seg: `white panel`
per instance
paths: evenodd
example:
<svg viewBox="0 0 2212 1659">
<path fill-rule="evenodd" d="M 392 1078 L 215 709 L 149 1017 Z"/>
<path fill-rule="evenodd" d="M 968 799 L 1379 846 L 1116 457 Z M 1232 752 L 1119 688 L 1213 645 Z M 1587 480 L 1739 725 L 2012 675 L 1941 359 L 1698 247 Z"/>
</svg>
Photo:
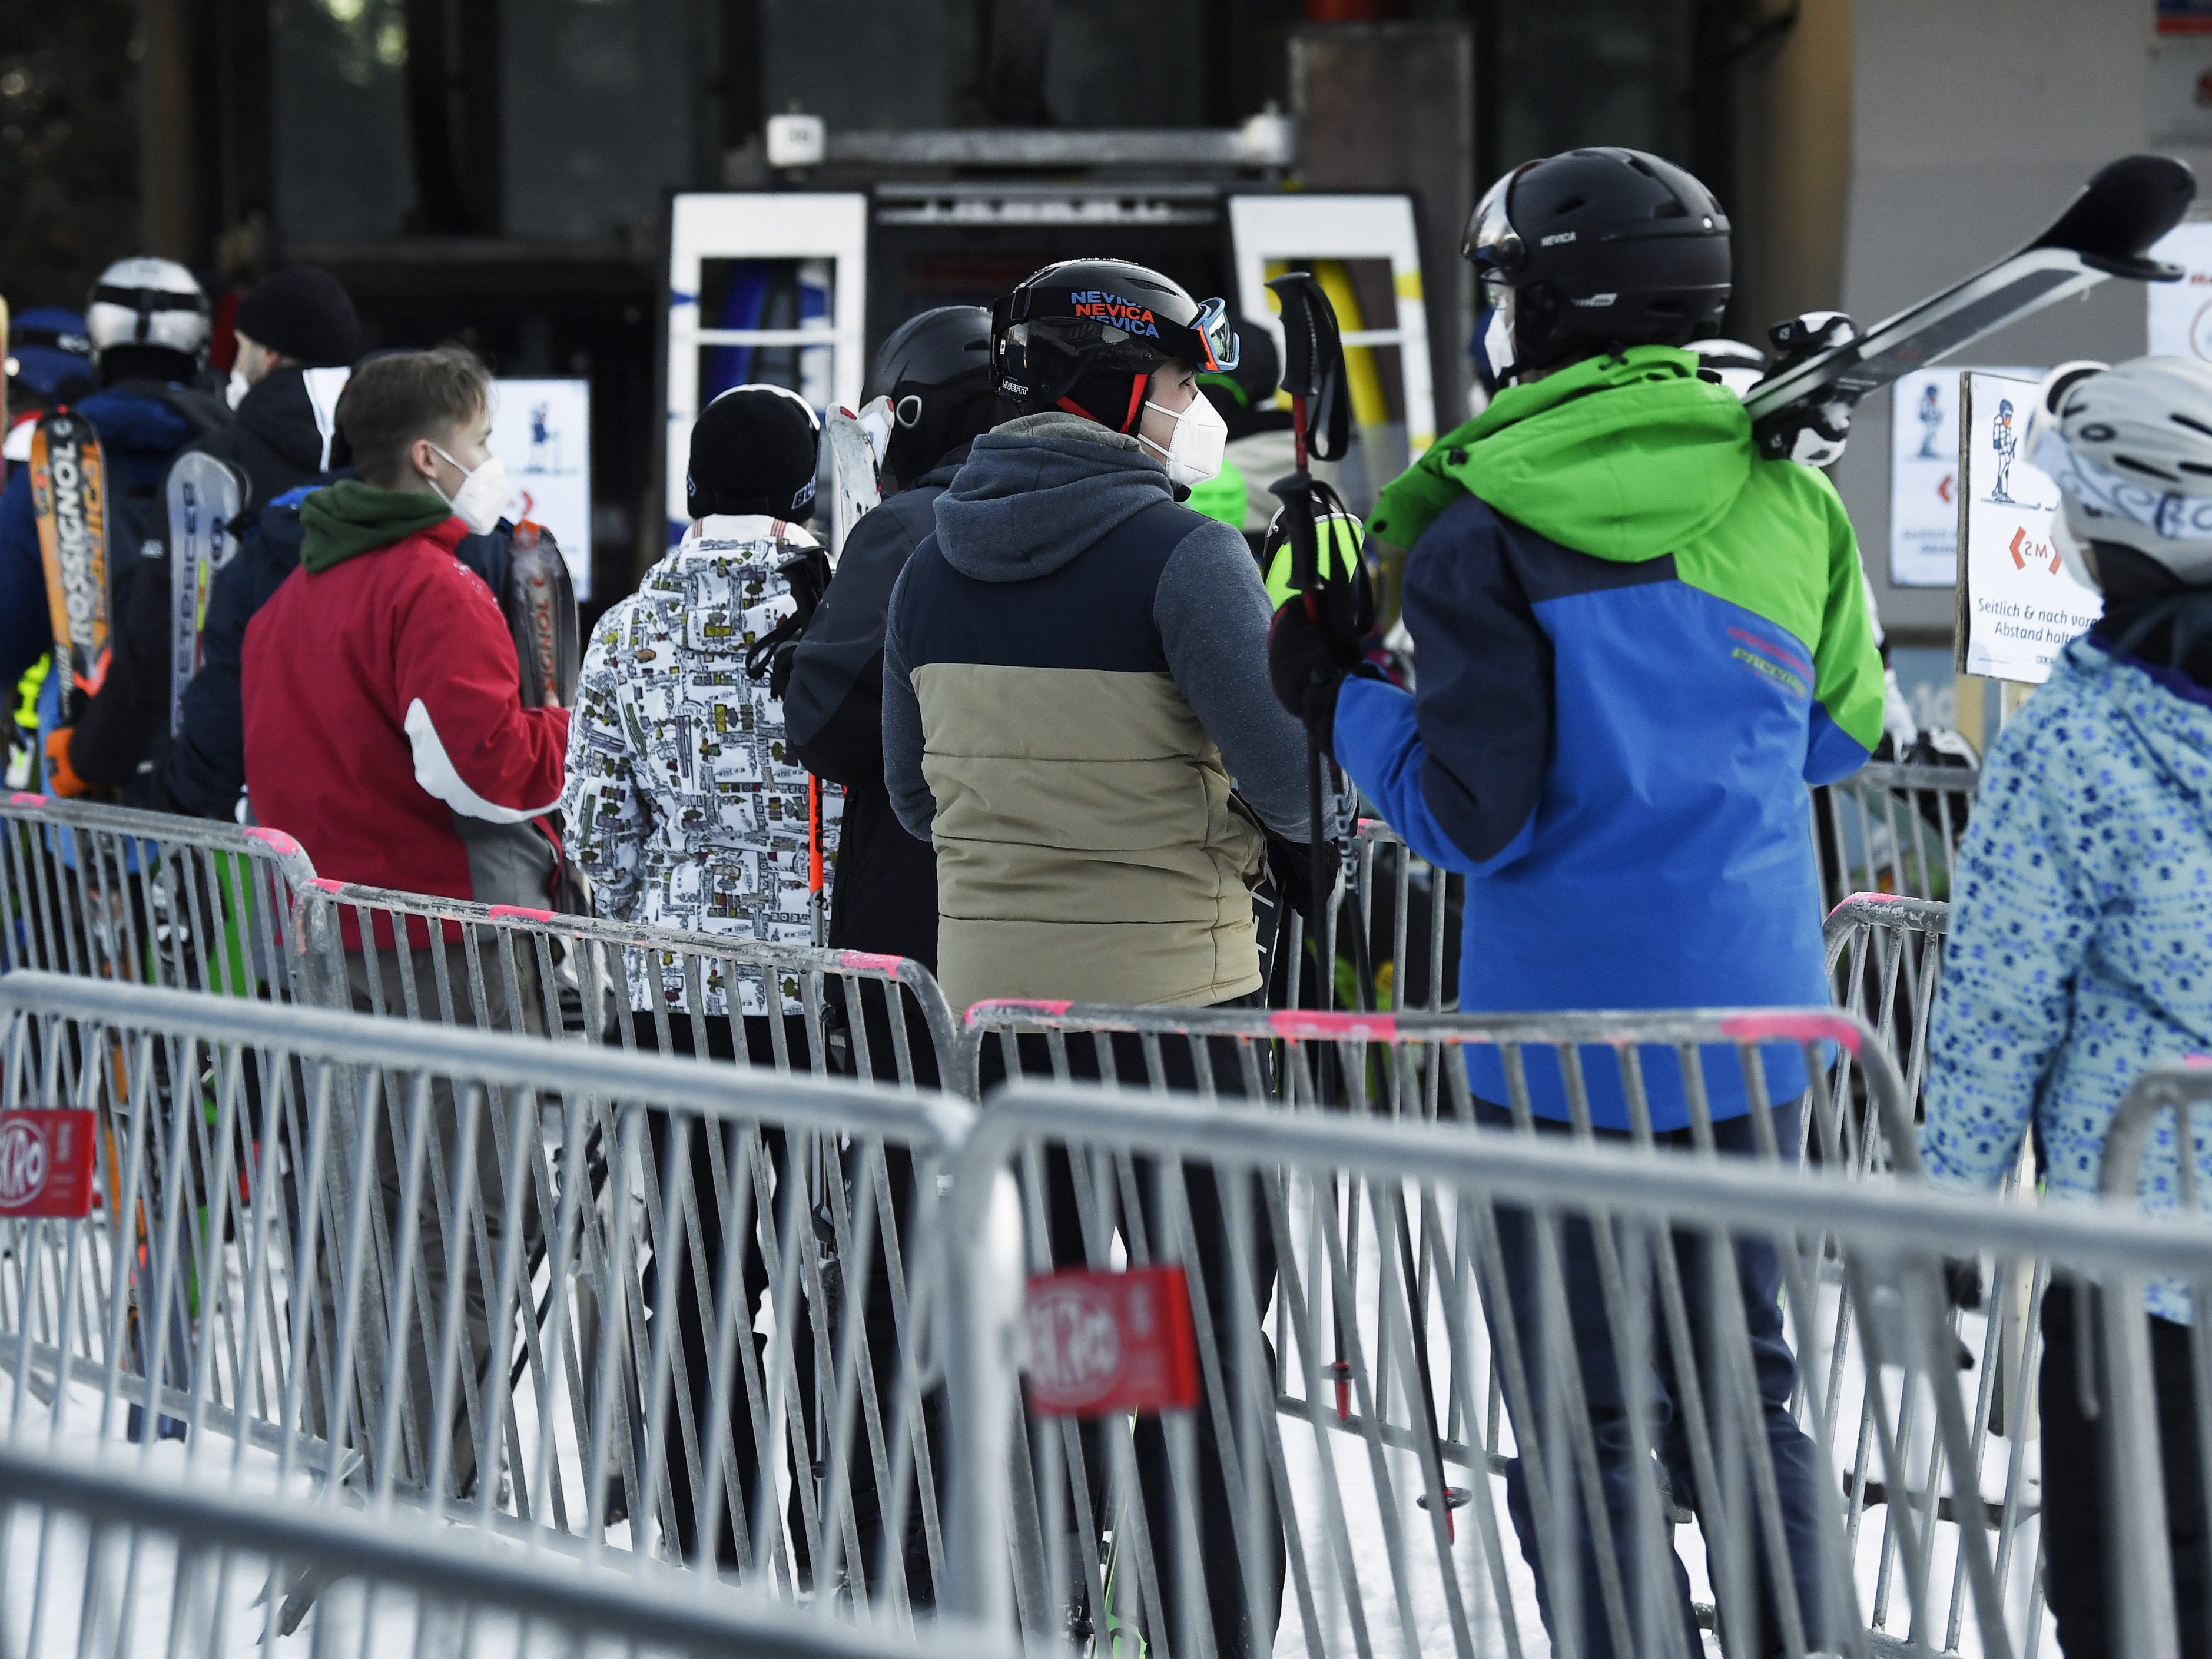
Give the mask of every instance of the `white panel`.
<svg viewBox="0 0 2212 1659">
<path fill-rule="evenodd" d="M 1397 306 L 1395 328 L 1367 330 L 1345 336 L 1346 344 L 1398 349 L 1411 453 L 1417 456 L 1434 441 L 1436 419 L 1422 277 L 1411 198 L 1395 195 L 1333 195 L 1292 193 L 1233 196 L 1228 201 L 1241 316 L 1265 323 L 1274 333 L 1279 353 L 1284 342 L 1266 287 L 1266 266 L 1269 261 L 1293 259 L 1388 259 Z"/>
<path fill-rule="evenodd" d="M 665 518 L 680 520 L 690 428 L 698 411 L 698 351 L 702 344 L 733 337 L 701 329 L 699 298 L 702 263 L 709 259 L 743 258 L 785 259 L 818 258 L 835 261 L 833 314 L 830 331 L 763 332 L 745 337 L 761 344 L 823 342 L 833 349 L 832 382 L 838 404 L 857 409 L 865 380 L 864 336 L 867 199 L 858 192 L 721 192 L 678 195 L 672 206 L 670 258 Z"/>
</svg>

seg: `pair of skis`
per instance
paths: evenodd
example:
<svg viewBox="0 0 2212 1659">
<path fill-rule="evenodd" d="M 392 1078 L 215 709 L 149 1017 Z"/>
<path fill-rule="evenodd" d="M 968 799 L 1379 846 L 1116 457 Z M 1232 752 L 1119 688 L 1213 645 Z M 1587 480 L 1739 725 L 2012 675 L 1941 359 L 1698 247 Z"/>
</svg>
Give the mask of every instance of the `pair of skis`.
<svg viewBox="0 0 2212 1659">
<path fill-rule="evenodd" d="M 171 469 L 166 489 L 170 551 L 171 735 L 182 729 L 184 691 L 202 662 L 207 603 L 214 578 L 237 550 L 235 526 L 249 499 L 251 487 L 240 470 L 210 455 L 193 451 L 179 457 Z"/>
</svg>

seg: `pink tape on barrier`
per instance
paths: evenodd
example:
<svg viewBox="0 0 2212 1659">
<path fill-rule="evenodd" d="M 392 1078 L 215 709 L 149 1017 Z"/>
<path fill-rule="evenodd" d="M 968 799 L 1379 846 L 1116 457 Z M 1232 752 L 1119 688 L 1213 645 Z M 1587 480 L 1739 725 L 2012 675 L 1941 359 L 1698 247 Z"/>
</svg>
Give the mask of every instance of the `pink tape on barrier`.
<svg viewBox="0 0 2212 1659">
<path fill-rule="evenodd" d="M 1054 1017 L 1063 1016 L 1074 1006 L 1072 1000 L 1057 1000 L 1000 999 L 982 1000 L 970 1006 L 965 1015 L 966 1024 L 973 1025 L 980 1023 L 981 1018 L 995 1012 L 1036 1012 Z"/>
<path fill-rule="evenodd" d="M 1832 919 L 1834 915 L 1848 906 L 1861 902 L 1884 903 L 1909 902 L 1911 896 L 1876 892 L 1860 892 L 1849 895 L 1828 913 L 1828 919 Z"/>
<path fill-rule="evenodd" d="M 330 895 L 341 895 L 346 884 L 334 878 L 319 877 L 311 879 L 308 885 Z"/>
<path fill-rule="evenodd" d="M 549 909 L 527 908 L 507 905 L 495 905 L 489 908 L 488 914 L 490 918 L 518 918 L 536 922 L 550 924 L 556 920 L 556 913 Z"/>
<path fill-rule="evenodd" d="M 895 975 L 903 958 L 896 955 L 853 951 L 842 951 L 838 956 L 839 965 L 842 968 L 857 970 L 881 972 Z"/>
<path fill-rule="evenodd" d="M 1758 1042 L 1778 1038 L 1801 1041 L 1833 1041 L 1842 1044 L 1856 1055 L 1861 1051 L 1861 1036 L 1856 1025 L 1837 1016 L 1810 1010 L 1801 1012 L 1781 1012 L 1737 1016 L 1721 1022 L 1723 1035 L 1740 1042 Z"/>
<path fill-rule="evenodd" d="M 281 855 L 289 855 L 299 853 L 301 849 L 296 840 L 281 831 L 260 826 L 248 826 L 245 832 L 250 836 L 262 842 Z"/>
<path fill-rule="evenodd" d="M 42 793 L 21 792 L 10 793 L 9 801 L 10 805 L 30 807 L 41 807 L 48 803 L 48 797 Z"/>
<path fill-rule="evenodd" d="M 2212 1069 L 2212 1055 L 2197 1054 L 2185 1056 L 2183 1064 L 2187 1067 L 2192 1069 Z"/>
<path fill-rule="evenodd" d="M 1291 1039 L 1314 1039 L 1329 1041 L 1365 1041 L 1388 1042 L 1396 1040 L 1395 1016 L 1345 1011 L 1334 1012 L 1288 1010 L 1270 1014 L 1269 1029 L 1277 1036 Z"/>
</svg>

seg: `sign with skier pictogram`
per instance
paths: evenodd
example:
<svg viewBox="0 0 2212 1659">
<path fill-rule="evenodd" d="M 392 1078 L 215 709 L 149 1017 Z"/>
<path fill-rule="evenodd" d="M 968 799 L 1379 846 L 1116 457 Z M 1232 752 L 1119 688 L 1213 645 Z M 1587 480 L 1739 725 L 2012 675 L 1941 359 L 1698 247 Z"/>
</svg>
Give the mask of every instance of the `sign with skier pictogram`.
<svg viewBox="0 0 2212 1659">
<path fill-rule="evenodd" d="M 1941 587 L 1953 586 L 1958 574 L 1959 491 L 1958 487 L 1960 372 L 1954 368 L 1918 370 L 1901 376 L 1892 389 L 1889 584 L 1893 587 Z M 2009 368 L 1988 371 L 2031 381 L 2040 380 L 2042 370 Z"/>
<path fill-rule="evenodd" d="M 1195 1342 L 1185 1271 L 1179 1266 L 1160 1266 L 1120 1272 L 1066 1271 L 1033 1276 L 1029 1283 L 1026 1308 L 1030 1404 L 1041 1415 L 1090 1416 L 1134 1411 L 1188 1410 L 1196 1407 L 1200 1395 Z"/>
<path fill-rule="evenodd" d="M 96 1144 L 92 1112 L 71 1109 L 25 1109 L 0 1111 L 0 1217 L 82 1219 L 89 1213 L 93 1195 Z"/>
<path fill-rule="evenodd" d="M 1958 375 L 1961 417 L 1958 443 L 1958 668 L 1969 674 L 2038 685 L 2046 679 L 2057 653 L 2101 615 L 2102 598 L 2069 574 L 2057 552 L 2051 529 L 2060 497 L 2054 483 L 2021 455 L 2021 442 L 2038 387 L 2034 380 L 1971 369 Z"/>
<path fill-rule="evenodd" d="M 505 515 L 518 525 L 527 520 L 551 532 L 578 599 L 590 596 L 592 535 L 590 457 L 590 382 L 580 379 L 500 379 L 495 391 L 490 448 L 504 461 L 511 492 Z"/>
</svg>

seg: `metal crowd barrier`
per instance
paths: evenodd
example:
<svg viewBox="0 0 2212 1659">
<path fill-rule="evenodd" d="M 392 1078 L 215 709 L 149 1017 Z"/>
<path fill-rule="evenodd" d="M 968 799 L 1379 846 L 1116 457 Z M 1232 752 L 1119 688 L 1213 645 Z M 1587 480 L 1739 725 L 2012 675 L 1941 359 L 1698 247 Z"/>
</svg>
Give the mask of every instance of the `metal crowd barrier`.
<svg viewBox="0 0 2212 1659">
<path fill-rule="evenodd" d="M 575 1036 L 624 1048 L 707 1055 L 733 1016 L 743 1018 L 754 1061 L 779 1070 L 875 1079 L 909 1087 L 936 1087 L 957 1051 L 957 1024 L 936 981 L 921 964 L 897 957 L 621 923 L 538 909 L 486 905 L 315 879 L 302 887 L 294 934 L 299 955 L 295 971 L 321 1005 L 445 1023 Z"/>
<path fill-rule="evenodd" d="M 291 1000 L 287 934 L 297 893 L 316 876 L 312 861 L 294 839 L 276 830 L 16 793 L 0 806 L 0 971 L 27 967 L 85 976 Z"/>
<path fill-rule="evenodd" d="M 1531 1073 L 1541 1063 L 1564 1086 L 1568 1120 L 1548 1127 L 1583 1145 L 1599 1138 L 1605 1079 L 1629 1121 L 1611 1138 L 1815 1167 L 1863 1179 L 1918 1175 L 1911 1099 L 1885 1046 L 1865 1023 L 1841 1012 L 1796 1010 L 1417 1016 L 995 1003 L 969 1011 L 970 1063 L 987 1082 L 1103 1079 L 1127 1090 L 1185 1091 L 1233 1113 L 1243 1101 L 1267 1106 L 1267 1115 L 1382 1117 L 1405 1127 L 1442 1123 L 1466 1132 L 1480 1121 L 1536 1139 Z M 1502 1471 L 1510 1447 L 1504 1420 L 1510 1380 L 1489 1348 L 1455 1349 L 1441 1335 L 1451 1286 L 1466 1277 L 1465 1243 L 1444 1250 L 1435 1231 L 1395 1214 L 1353 1183 L 1327 1213 L 1307 1208 L 1278 1259 L 1297 1260 L 1302 1298 L 1283 1288 L 1264 1327 L 1271 1396 L 1285 1419 L 1326 1420 L 1339 1434 L 1380 1450 L 1432 1447 L 1459 1503 L 1477 1474 Z M 1925 1486 L 1871 1475 L 1884 1431 L 1928 1436 L 1929 1418 L 1884 1420 L 1844 1362 L 1860 1315 L 1838 1284 L 1817 1312 L 1822 1362 L 1799 1378 L 1795 1407 L 1840 1438 L 1855 1498 L 1850 1525 L 1881 1538 L 1875 1618 L 1887 1623 L 1909 1510 L 1930 1498 Z M 1715 1125 L 1711 1105 L 1716 1080 L 1730 1075 L 1755 1108 L 1784 1100 L 1769 1079 L 1781 1059 L 1795 1060 L 1804 1087 L 1802 1143 L 1784 1146 L 1766 1110 Z M 1360 1393 L 1350 1359 L 1358 1326 L 1394 1283 L 1409 1285 L 1424 1315 L 1404 1355 L 1387 1346 L 1375 1352 Z M 1679 1081 L 1689 1125 L 1654 1134 L 1650 1103 L 1669 1076 Z M 1402 1492 L 1363 1499 L 1370 1527 L 1421 1526 Z M 1495 1103 L 1480 1106 L 1466 1062 L 1471 1053 L 1494 1056 L 1505 1085 Z M 1399 1559 L 1377 1570 L 1382 1595 L 1409 1594 L 1425 1570 Z M 1316 1498 L 1318 1523 L 1344 1528 L 1343 1501 L 1333 1488 Z M 1355 1608 L 1328 1644 L 1365 1642 Z M 1094 1182 L 1133 1192 L 1129 1170 Z M 1319 1342 L 1330 1350 L 1325 1364 L 1298 1364 Z M 1054 1170 L 1066 1231 L 1066 1176 Z"/>
<path fill-rule="evenodd" d="M 461 1659 L 545 1652 L 616 1651 L 793 1659 L 1013 1659 L 1010 1646 L 988 1632 L 943 1629 L 889 1640 L 794 1614 L 790 1609 L 739 1591 L 597 1564 L 556 1561 L 396 1517 L 303 1508 L 275 1494 L 218 1490 L 135 1468 L 15 1446 L 0 1446 L 0 1583 L 20 1587 L 0 1596 L 0 1654 L 27 1658 L 110 1652 L 140 1659 L 196 1659 L 267 1650 L 276 1635 L 276 1602 L 259 1594 L 269 1584 L 313 1577 L 326 1586 L 309 1636 L 315 1652 L 437 1653 Z"/>
<path fill-rule="evenodd" d="M 0 1104 L 62 1108 L 97 1141 L 91 1206 L 76 1218 L 0 1219 L 0 1382 L 14 1441 L 38 1433 L 65 1444 L 182 1437 L 187 1468 L 235 1480 L 312 1479 L 325 1498 L 424 1510 L 544 1547 L 671 1556 L 778 1593 L 908 1619 L 945 1568 L 936 1496 L 942 1406 L 925 1395 L 937 1177 L 969 1113 L 949 1097 L 301 1007 L 281 1008 L 23 971 L 0 977 Z M 309 1584 L 276 1591 L 289 1621 L 315 1600 Z M 24 1163 L 0 1145 L 0 1200 Z"/>
<path fill-rule="evenodd" d="M 1838 783 L 1810 791 L 1814 837 L 1820 857 L 1826 903 L 1832 907 L 1856 893 L 1871 891 L 1948 901 L 1959 846 L 1978 784 L 1978 768 L 1875 762 Z"/>
<path fill-rule="evenodd" d="M 1565 1653 L 1701 1656 L 1707 1622 L 1725 1655 L 2051 1651 L 2016 1481 L 1992 1502 L 1989 1479 L 2019 1453 L 1980 1434 L 1967 1405 L 1987 1379 L 1961 1370 L 1949 1261 L 1968 1240 L 2007 1272 L 2063 1273 L 2103 1285 L 2107 1322 L 2095 1334 L 2117 1490 L 2106 1516 L 2131 1548 L 2115 1563 L 2116 1651 L 2172 1654 L 2172 1601 L 2162 1552 L 2148 1547 L 2160 1490 L 2139 1285 L 2160 1273 L 2212 1283 L 2212 1229 L 2074 1206 L 2046 1209 L 1745 1159 L 1336 1115 L 1237 1110 L 1133 1093 L 1023 1084 L 993 1096 L 963 1150 L 949 1215 L 946 1378 L 961 1405 L 951 1526 L 964 1540 L 956 1607 L 1050 1645 L 1097 1631 L 1124 1653 L 1510 1654 Z M 1197 1403 L 1148 1421 L 1112 1411 L 1085 1425 L 1025 1409 L 998 1358 L 1022 1344 L 1020 1277 L 1073 1259 L 1183 1267 L 1193 1306 Z M 1462 1473 L 1440 1430 L 1497 1410 L 1481 1389 L 1492 1364 L 1504 1380 L 1506 1462 Z M 1294 1373 L 1318 1381 L 1344 1362 L 1361 1426 L 1348 1438 L 1319 1385 L 1306 1390 L 1302 1423 L 1279 1411 L 1267 1383 L 1272 1342 Z M 1026 1329 L 1031 1359 L 1058 1381 L 1114 1352 L 1099 1333 L 1059 1316 Z M 1870 1527 L 1839 1414 L 1814 1402 L 1855 1395 L 1875 1440 L 1869 1470 L 1895 1494 L 1888 1529 Z M 1364 1201 L 1382 1235 L 1416 1236 L 1443 1293 L 1424 1303 L 1397 1249 L 1348 1250 L 1341 1218 Z M 1382 1432 L 1379 1396 L 1418 1370 L 1422 1342 L 1449 1352 L 1449 1391 L 1412 1390 L 1411 1433 Z M 1314 1310 L 1315 1280 L 1349 1278 L 1369 1288 L 1351 1322 Z M 1044 1199 L 1056 1164 L 1070 1172 L 1078 1237 Z M 1285 1319 L 1263 1324 L 1269 1282 Z"/>
</svg>

